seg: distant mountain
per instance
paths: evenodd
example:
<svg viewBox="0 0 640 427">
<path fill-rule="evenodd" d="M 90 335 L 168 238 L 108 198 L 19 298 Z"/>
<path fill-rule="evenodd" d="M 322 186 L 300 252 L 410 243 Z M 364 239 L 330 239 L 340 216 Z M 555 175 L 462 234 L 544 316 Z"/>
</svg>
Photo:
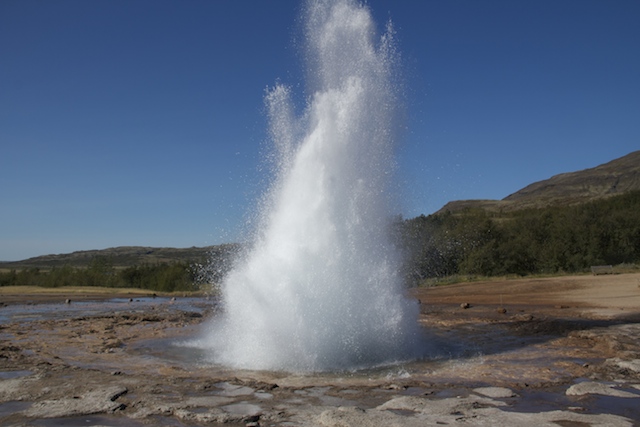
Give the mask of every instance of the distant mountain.
<svg viewBox="0 0 640 427">
<path fill-rule="evenodd" d="M 577 204 L 621 194 L 632 191 L 640 190 L 640 151 L 636 151 L 627 155 L 596 167 L 575 172 L 563 173 L 542 181 L 531 184 L 501 200 L 464 200 L 448 202 L 438 213 L 449 211 L 456 212 L 469 208 L 479 208 L 495 211 L 513 211 L 530 208 L 540 208 L 548 206 L 567 205 Z"/>
<path fill-rule="evenodd" d="M 79 251 L 66 254 L 56 254 L 40 256 L 20 261 L 10 262 L 0 262 L 0 268 L 8 269 L 39 268 L 50 268 L 68 265 L 72 267 L 86 267 L 97 257 L 102 257 L 115 267 L 127 267 L 135 265 L 183 262 L 198 262 L 214 258 L 218 259 L 231 257 L 241 248 L 236 244 L 224 244 L 215 246 L 182 248 L 127 246 L 96 250 Z"/>
</svg>

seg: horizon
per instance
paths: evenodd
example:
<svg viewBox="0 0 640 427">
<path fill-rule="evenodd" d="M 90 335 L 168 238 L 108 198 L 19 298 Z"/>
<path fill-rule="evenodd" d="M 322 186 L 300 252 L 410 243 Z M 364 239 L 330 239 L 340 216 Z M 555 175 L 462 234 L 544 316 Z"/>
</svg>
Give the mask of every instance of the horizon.
<svg viewBox="0 0 640 427">
<path fill-rule="evenodd" d="M 102 251 L 111 249 L 128 248 L 133 248 L 138 247 L 142 248 L 163 249 L 188 249 L 195 248 L 200 249 L 210 247 L 215 247 L 225 245 L 245 244 L 247 242 L 235 241 L 230 241 L 226 242 L 221 242 L 213 245 L 176 247 L 170 246 L 155 246 L 139 245 L 135 244 L 131 245 L 122 245 L 99 248 L 80 249 L 69 252 L 41 254 L 18 260 L 0 260 L 0 263 L 7 262 L 17 262 L 26 261 L 30 259 L 49 256 L 59 256 L 85 252 Z M 640 150 L 635 150 L 625 155 L 618 158 L 605 161 L 593 167 L 600 166 L 626 156 L 635 152 L 640 152 Z M 442 208 L 451 202 L 473 200 L 503 200 L 501 199 L 462 199 L 460 200 L 452 200 L 445 203 L 441 208 Z M 593 168 L 587 168 L 577 171 L 572 171 L 562 172 L 557 175 L 576 172 Z M 531 183 L 520 189 L 518 191 L 523 189 L 529 185 L 534 184 L 541 181 Z M 553 178 L 555 175 L 542 181 Z M 403 218 L 404 219 L 410 219 L 415 217 Z M 438 212 L 434 212 L 426 216 L 437 213 Z M 505 198 L 509 196 L 508 194 Z"/>
<path fill-rule="evenodd" d="M 0 88 L 3 94 L 0 139 L 3 155 L 0 183 L 4 191 L 0 221 L 0 261 L 19 261 L 38 256 L 125 246 L 189 248 L 242 241 L 251 230 L 250 217 L 269 179 L 267 125 L 263 98 L 266 88 L 281 82 L 291 87 L 298 107 L 304 109 L 305 91 L 299 16 L 300 2 L 291 0 L 274 3 L 191 2 L 138 0 L 124 2 L 63 0 L 49 3 L 25 0 L 0 3 Z M 403 200 L 397 212 L 406 218 L 431 214 L 453 200 L 504 198 L 530 184 L 561 174 L 592 168 L 638 150 L 640 138 L 640 52 L 639 3 L 584 1 L 515 3 L 501 0 L 393 3 L 368 1 L 380 32 L 390 19 L 395 29 L 405 91 L 405 132 L 398 137 L 397 169 Z"/>
</svg>

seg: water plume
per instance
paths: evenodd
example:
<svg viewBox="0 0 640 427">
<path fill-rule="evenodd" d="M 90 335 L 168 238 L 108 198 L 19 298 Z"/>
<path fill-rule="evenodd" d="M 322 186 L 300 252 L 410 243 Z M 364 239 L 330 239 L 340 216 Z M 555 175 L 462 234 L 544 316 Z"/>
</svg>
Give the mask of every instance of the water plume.
<svg viewBox="0 0 640 427">
<path fill-rule="evenodd" d="M 401 260 L 390 239 L 390 223 L 393 213 L 394 128 L 398 102 L 394 81 L 394 47 L 391 26 L 379 37 L 368 8 L 353 0 L 314 0 L 307 3 L 305 11 L 309 101 L 303 113 L 296 116 L 290 87 L 278 84 L 267 93 L 266 97 L 276 158 L 274 183 L 264 198 L 254 243 L 241 262 L 228 274 L 222 287 L 223 313 L 213 321 L 205 344 L 215 362 L 236 368 L 267 370 L 308 371 L 350 370 L 397 362 L 415 357 L 418 336 L 417 305 L 405 297 L 399 269 Z"/>
</svg>

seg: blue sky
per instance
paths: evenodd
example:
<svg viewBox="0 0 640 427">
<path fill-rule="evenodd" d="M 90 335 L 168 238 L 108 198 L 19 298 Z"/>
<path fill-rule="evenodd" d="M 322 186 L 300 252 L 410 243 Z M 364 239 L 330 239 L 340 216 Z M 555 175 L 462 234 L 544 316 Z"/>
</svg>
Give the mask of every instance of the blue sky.
<svg viewBox="0 0 640 427">
<path fill-rule="evenodd" d="M 237 241 L 266 177 L 261 157 L 266 141 L 265 89 L 278 81 L 291 85 L 300 99 L 305 99 L 298 1 L 28 0 L 0 1 L 0 260 L 16 260 L 44 254 L 130 245 L 189 247 Z M 370 0 L 369 4 L 380 28 L 391 18 L 396 28 L 406 92 L 407 130 L 399 146 L 398 165 L 406 196 L 398 210 L 405 218 L 434 212 L 451 200 L 478 198 L 501 199 L 527 185 L 559 173 L 593 167 L 640 148 L 640 3 L 636 0 L 597 1 L 585 0 Z"/>
</svg>

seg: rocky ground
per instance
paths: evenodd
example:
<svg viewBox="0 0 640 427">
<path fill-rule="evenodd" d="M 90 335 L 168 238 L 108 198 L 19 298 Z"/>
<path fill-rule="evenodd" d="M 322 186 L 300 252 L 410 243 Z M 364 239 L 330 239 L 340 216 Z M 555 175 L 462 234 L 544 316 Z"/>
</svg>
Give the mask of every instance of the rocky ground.
<svg viewBox="0 0 640 427">
<path fill-rule="evenodd" d="M 426 341 L 433 346 L 432 359 L 363 372 L 308 375 L 267 372 L 232 371 L 201 362 L 200 355 L 171 343 L 175 340 L 196 335 L 216 309 L 209 300 L 188 298 L 137 298 L 90 302 L 98 297 L 78 298 L 67 303 L 64 295 L 29 297 L 0 295 L 0 426 L 214 426 L 409 426 L 446 425 L 627 426 L 640 425 L 640 273 L 497 281 L 418 289 L 412 295 L 420 301 Z"/>
</svg>

